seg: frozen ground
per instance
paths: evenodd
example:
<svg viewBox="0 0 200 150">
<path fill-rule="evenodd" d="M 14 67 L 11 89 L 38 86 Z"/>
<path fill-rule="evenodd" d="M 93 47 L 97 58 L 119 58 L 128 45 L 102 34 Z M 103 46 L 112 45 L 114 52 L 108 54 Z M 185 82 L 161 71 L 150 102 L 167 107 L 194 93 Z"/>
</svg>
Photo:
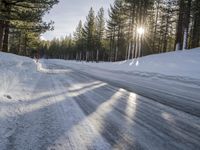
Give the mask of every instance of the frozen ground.
<svg viewBox="0 0 200 150">
<path fill-rule="evenodd" d="M 74 150 L 95 149 L 99 150 L 114 149 L 139 149 L 162 150 L 166 149 L 175 150 L 196 150 L 200 149 L 200 66 L 200 51 L 197 49 L 189 52 L 188 51 L 149 56 L 133 62 L 107 63 L 91 64 L 93 63 L 79 63 L 70 61 L 54 60 L 43 60 L 37 64 L 31 59 L 4 53 L 0 53 L 0 142 L 0 150 Z"/>
</svg>

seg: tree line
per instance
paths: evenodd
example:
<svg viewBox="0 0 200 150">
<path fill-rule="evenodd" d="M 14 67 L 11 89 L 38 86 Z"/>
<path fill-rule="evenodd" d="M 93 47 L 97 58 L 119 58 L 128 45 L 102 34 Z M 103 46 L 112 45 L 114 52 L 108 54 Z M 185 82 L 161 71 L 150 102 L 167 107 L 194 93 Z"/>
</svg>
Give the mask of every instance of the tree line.
<svg viewBox="0 0 200 150">
<path fill-rule="evenodd" d="M 43 22 L 42 18 L 53 6 L 54 5 L 58 3 L 58 0 L 4 0 L 0 0 L 0 51 L 14 53 L 22 55 L 31 56 L 31 54 L 39 47 L 37 47 L 40 42 L 39 37 L 40 39 L 40 34 L 43 33 L 48 30 L 51 30 L 53 26 L 52 27 L 53 22 Z"/>
<path fill-rule="evenodd" d="M 105 21 L 103 8 L 100 9 L 96 16 L 92 8 L 91 8 L 84 24 L 80 21 L 73 36 L 69 36 L 65 38 L 51 40 L 53 41 L 43 42 L 41 48 L 45 50 L 47 55 L 53 58 L 73 59 L 77 60 L 96 61 L 102 60 L 103 61 L 113 61 L 136 58 L 145 55 L 166 52 L 176 50 L 183 50 L 200 46 L 200 0 L 115 0 L 114 4 L 110 6 L 109 13 L 109 19 Z M 145 34 L 141 35 L 138 32 L 139 27 L 143 29 Z"/>
<path fill-rule="evenodd" d="M 106 21 L 103 7 L 95 14 L 94 10 L 91 8 L 86 18 L 86 22 L 79 21 L 75 31 L 73 34 L 59 39 L 54 39 L 50 41 L 39 41 L 39 35 L 49 29 L 52 29 L 52 25 L 50 22 L 49 24 L 42 22 L 42 16 L 58 1 L 54 0 L 41 0 L 29 1 L 5 0 L 1 0 L 0 11 L 2 15 L 0 19 L 0 32 L 4 32 L 3 36 L 0 36 L 1 50 L 7 51 L 9 46 L 10 51 L 16 53 L 26 55 L 30 52 L 31 49 L 36 49 L 40 51 L 41 55 L 51 58 L 57 58 L 75 60 L 98 61 L 114 61 L 137 58 L 146 55 L 171 51 L 188 49 L 198 47 L 200 46 L 200 0 L 115 0 L 108 11 L 109 17 Z M 140 34 L 139 31 L 145 32 Z M 9 38 L 10 43 L 7 42 Z M 10 29 L 8 33 L 8 28 Z"/>
<path fill-rule="evenodd" d="M 104 58 L 106 61 L 107 53 L 107 46 L 108 42 L 106 36 L 106 31 L 104 14 L 104 10 L 102 7 L 98 12 L 96 16 L 93 8 L 91 8 L 84 24 L 80 20 L 75 31 L 72 35 L 67 36 L 64 38 L 57 39 L 55 38 L 51 41 L 44 41 L 41 43 L 40 50 L 41 51 L 47 55 L 45 56 L 52 58 L 73 59 L 80 60 L 93 61 L 97 61 Z"/>
</svg>

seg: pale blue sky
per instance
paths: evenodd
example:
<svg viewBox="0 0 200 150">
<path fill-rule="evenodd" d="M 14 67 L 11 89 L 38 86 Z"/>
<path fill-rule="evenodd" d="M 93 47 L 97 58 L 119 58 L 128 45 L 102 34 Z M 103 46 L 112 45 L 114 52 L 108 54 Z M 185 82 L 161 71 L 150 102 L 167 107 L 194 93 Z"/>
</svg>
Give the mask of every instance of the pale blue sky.
<svg viewBox="0 0 200 150">
<path fill-rule="evenodd" d="M 102 7 L 104 7 L 106 15 L 105 13 L 105 15 L 106 19 L 108 16 L 107 11 L 110 6 L 110 4 L 113 4 L 114 0 L 60 0 L 60 2 L 56 5 L 53 8 L 50 12 L 50 13 L 44 16 L 44 21 L 47 21 L 52 20 L 55 22 L 54 27 L 54 31 L 49 31 L 42 35 L 42 38 L 46 40 L 50 40 L 54 38 L 54 37 L 59 38 L 68 35 L 74 31 L 80 19 L 81 20 L 84 22 L 86 17 L 88 13 L 90 8 L 93 7 L 96 13 Z"/>
</svg>

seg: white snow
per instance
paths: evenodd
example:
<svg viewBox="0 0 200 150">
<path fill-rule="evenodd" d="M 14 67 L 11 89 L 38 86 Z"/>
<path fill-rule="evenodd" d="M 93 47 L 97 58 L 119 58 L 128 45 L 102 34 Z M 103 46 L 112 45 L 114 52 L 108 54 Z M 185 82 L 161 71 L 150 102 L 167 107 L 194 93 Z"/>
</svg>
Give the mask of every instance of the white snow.
<svg viewBox="0 0 200 150">
<path fill-rule="evenodd" d="M 84 66 L 92 67 L 109 70 L 113 71 L 134 72 L 152 73 L 156 73 L 165 75 L 180 76 L 195 78 L 199 79 L 200 77 L 200 48 L 196 48 L 196 49 L 187 50 L 183 51 L 167 52 L 169 53 L 158 54 L 146 56 L 138 59 L 126 61 L 117 62 L 109 63 L 111 62 L 91 63 L 71 61 L 67 61 L 57 60 L 57 62 L 55 63 L 65 64 L 72 67 L 77 67 L 77 65 L 82 65 L 79 67 L 86 67 Z M 55 59 L 54 62 L 56 61 Z"/>
<path fill-rule="evenodd" d="M 200 48 L 195 49 L 148 56 L 132 61 L 126 61 L 111 63 L 105 62 L 93 63 L 59 60 L 41 60 L 37 63 L 32 59 L 25 57 L 0 52 L 0 150 L 24 150 L 31 149 L 38 150 L 42 149 L 47 150 L 54 149 L 58 150 L 73 149 L 81 150 L 92 149 L 128 149 L 132 148 L 137 149 L 143 148 L 156 150 L 165 149 L 200 149 L 200 131 Z"/>
</svg>

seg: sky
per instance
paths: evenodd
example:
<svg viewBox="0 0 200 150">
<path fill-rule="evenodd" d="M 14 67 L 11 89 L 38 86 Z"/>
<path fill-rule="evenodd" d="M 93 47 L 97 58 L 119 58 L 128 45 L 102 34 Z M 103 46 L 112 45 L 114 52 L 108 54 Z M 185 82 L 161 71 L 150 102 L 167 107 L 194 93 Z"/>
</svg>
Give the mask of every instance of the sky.
<svg viewBox="0 0 200 150">
<path fill-rule="evenodd" d="M 49 13 L 44 16 L 43 20 L 48 22 L 49 21 L 51 20 L 54 21 L 54 31 L 48 31 L 41 36 L 41 39 L 46 40 L 51 40 L 56 37 L 57 38 L 65 37 L 66 35 L 73 34 L 78 23 L 81 19 L 84 22 L 89 11 L 92 6 L 96 14 L 100 8 L 103 7 L 105 11 L 105 17 L 107 20 L 108 16 L 108 10 L 110 6 L 110 4 L 113 4 L 114 0 L 60 0 L 60 2 L 51 9 Z"/>
</svg>

